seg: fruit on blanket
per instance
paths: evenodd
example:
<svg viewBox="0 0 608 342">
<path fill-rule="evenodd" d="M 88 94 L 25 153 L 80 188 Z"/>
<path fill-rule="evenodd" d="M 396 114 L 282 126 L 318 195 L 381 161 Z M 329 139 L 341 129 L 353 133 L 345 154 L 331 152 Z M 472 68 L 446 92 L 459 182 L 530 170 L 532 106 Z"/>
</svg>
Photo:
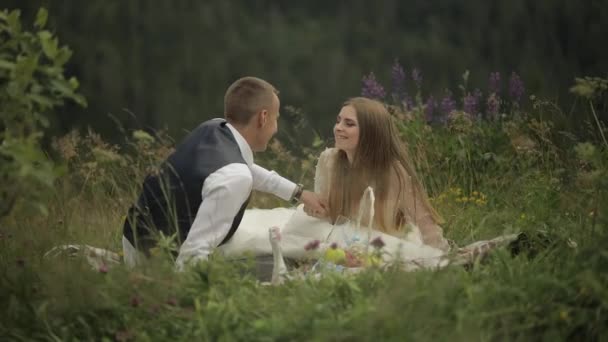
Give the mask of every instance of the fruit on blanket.
<svg viewBox="0 0 608 342">
<path fill-rule="evenodd" d="M 345 253 L 345 266 L 348 267 L 359 267 L 363 266 L 363 262 L 360 257 L 356 254 L 348 250 Z"/>
<path fill-rule="evenodd" d="M 333 243 L 325 252 L 324 258 L 328 261 L 333 263 L 339 265 L 344 263 L 346 259 L 346 254 L 344 250 L 340 248 L 337 247 L 337 244 Z"/>
</svg>

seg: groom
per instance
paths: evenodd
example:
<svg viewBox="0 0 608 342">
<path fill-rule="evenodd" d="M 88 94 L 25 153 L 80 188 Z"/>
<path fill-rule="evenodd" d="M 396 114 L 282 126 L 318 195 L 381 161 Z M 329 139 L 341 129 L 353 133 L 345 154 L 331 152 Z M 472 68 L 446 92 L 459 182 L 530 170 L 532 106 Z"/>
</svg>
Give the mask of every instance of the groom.
<svg viewBox="0 0 608 342">
<path fill-rule="evenodd" d="M 137 203 L 130 208 L 123 229 L 123 247 L 125 262 L 128 266 L 135 266 L 155 245 L 156 238 L 161 231 L 166 237 L 177 233 L 179 248 L 176 262 L 179 269 L 189 262 L 206 259 L 213 249 L 227 242 L 238 228 L 253 189 L 274 194 L 282 199 L 294 202 L 299 201 L 319 212 L 325 212 L 325 206 L 315 194 L 271 171 L 254 164 L 253 153 L 266 150 L 268 142 L 277 131 L 280 103 L 277 90 L 268 82 L 254 77 L 245 77 L 236 81 L 227 89 L 224 100 L 225 119 L 212 119 L 201 124 L 185 138 L 163 164 L 159 172 L 147 176 Z"/>
</svg>

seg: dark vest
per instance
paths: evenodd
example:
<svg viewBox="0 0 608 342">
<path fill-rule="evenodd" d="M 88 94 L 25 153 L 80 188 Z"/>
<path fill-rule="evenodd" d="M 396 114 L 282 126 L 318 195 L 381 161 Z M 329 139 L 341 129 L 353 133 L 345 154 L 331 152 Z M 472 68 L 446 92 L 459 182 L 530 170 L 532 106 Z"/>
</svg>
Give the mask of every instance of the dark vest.
<svg viewBox="0 0 608 342">
<path fill-rule="evenodd" d="M 148 254 L 149 249 L 155 246 L 159 231 L 167 237 L 177 233 L 179 247 L 186 239 L 202 200 L 201 193 L 204 182 L 208 176 L 224 166 L 234 163 L 245 163 L 235 138 L 224 120 L 211 120 L 202 124 L 189 134 L 161 166 L 159 172 L 147 176 L 143 183 L 142 191 L 136 204 L 130 208 L 123 227 L 123 234 L 136 248 Z M 249 197 L 239 210 L 233 222 L 229 232 L 220 245 L 228 241 L 237 229 L 248 203 Z"/>
</svg>

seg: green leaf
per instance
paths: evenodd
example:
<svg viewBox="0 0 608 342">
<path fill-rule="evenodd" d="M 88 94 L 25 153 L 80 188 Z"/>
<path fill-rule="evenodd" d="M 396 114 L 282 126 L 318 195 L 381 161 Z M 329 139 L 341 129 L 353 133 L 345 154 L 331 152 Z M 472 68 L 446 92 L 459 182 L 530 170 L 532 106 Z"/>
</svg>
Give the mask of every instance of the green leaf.
<svg viewBox="0 0 608 342">
<path fill-rule="evenodd" d="M 71 58 L 72 54 L 72 50 L 65 46 L 58 50 L 58 52 L 54 60 L 54 65 L 59 67 L 64 65 Z"/>
<path fill-rule="evenodd" d="M 69 83 L 65 80 L 60 80 L 54 79 L 50 81 L 50 85 L 52 86 L 52 89 L 57 91 L 63 95 L 64 97 L 73 98 L 75 94 L 72 88 Z"/>
<path fill-rule="evenodd" d="M 79 85 L 79 84 L 78 80 L 74 77 L 71 77 L 68 81 L 68 82 L 72 88 L 74 90 L 78 89 Z"/>
<path fill-rule="evenodd" d="M 74 101 L 81 106 L 86 108 L 88 105 L 88 103 L 86 99 L 83 95 L 77 94 L 75 94 L 73 98 Z"/>
<path fill-rule="evenodd" d="M 8 61 L 4 60 L 0 60 L 0 67 L 1 69 L 14 70 L 15 68 L 15 63 Z"/>
<path fill-rule="evenodd" d="M 58 50 L 58 44 L 57 39 L 54 39 L 52 35 L 49 31 L 42 31 L 38 33 L 38 34 L 42 47 L 43 51 L 48 58 L 53 59 L 57 56 Z"/>
<path fill-rule="evenodd" d="M 12 33 L 17 33 L 21 32 L 20 11 L 18 10 L 14 10 L 9 13 L 9 14 L 7 18 L 7 22 Z"/>
<path fill-rule="evenodd" d="M 48 11 L 43 7 L 42 7 L 38 10 L 34 26 L 36 27 L 40 29 L 41 29 L 46 25 L 48 18 Z"/>
<path fill-rule="evenodd" d="M 53 107 L 55 103 L 49 98 L 48 97 L 36 94 L 28 94 L 27 98 L 31 100 L 39 105 L 44 109 L 51 108 Z"/>
</svg>

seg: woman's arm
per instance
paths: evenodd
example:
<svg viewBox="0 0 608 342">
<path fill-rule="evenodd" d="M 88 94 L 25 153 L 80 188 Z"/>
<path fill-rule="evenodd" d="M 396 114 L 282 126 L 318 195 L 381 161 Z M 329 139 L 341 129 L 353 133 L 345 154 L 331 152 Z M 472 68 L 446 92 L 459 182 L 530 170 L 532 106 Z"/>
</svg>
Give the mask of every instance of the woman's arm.
<svg viewBox="0 0 608 342">
<path fill-rule="evenodd" d="M 315 173 L 314 186 L 314 192 L 320 195 L 322 198 L 327 199 L 329 194 L 329 190 L 331 178 L 331 168 L 335 154 L 337 150 L 333 148 L 328 148 L 320 154 L 316 167 Z"/>
</svg>

